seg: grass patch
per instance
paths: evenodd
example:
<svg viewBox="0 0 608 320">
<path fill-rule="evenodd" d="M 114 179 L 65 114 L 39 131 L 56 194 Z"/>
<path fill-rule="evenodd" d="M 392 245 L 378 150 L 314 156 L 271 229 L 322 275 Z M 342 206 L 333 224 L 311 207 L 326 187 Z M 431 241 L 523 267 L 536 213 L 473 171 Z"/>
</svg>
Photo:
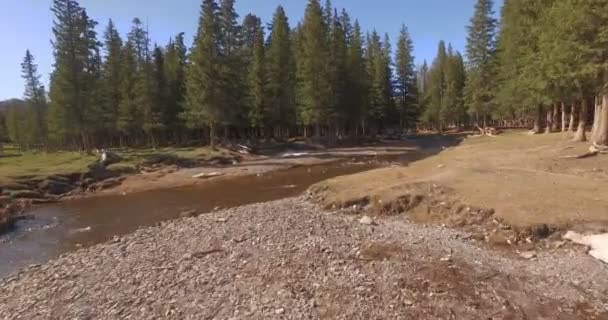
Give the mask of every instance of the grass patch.
<svg viewBox="0 0 608 320">
<path fill-rule="evenodd" d="M 52 175 L 77 173 L 87 171 L 87 166 L 98 160 L 99 156 L 78 152 L 23 152 L 12 146 L 6 145 L 3 153 L 0 157 L 0 183 L 9 183 L 24 177 L 39 179 Z M 168 147 L 155 149 L 112 149 L 124 159 L 119 163 L 111 165 L 108 169 L 126 173 L 134 172 L 137 166 L 158 158 L 173 158 L 177 160 L 203 161 L 216 157 L 229 155 L 230 151 L 219 149 L 214 150 L 208 147 L 190 148 Z"/>
<path fill-rule="evenodd" d="M 8 149 L 0 158 L 0 182 L 10 182 L 23 177 L 42 178 L 50 175 L 67 174 L 85 171 L 88 165 L 95 161 L 97 157 L 83 153 L 75 152 L 55 152 L 51 153 L 41 152 L 27 152 L 19 153 L 15 150 Z"/>
</svg>

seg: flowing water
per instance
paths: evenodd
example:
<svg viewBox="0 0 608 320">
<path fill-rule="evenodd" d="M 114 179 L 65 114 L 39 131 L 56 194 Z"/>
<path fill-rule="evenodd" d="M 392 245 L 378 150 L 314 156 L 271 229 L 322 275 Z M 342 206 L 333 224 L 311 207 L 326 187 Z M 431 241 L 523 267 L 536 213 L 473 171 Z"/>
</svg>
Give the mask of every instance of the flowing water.
<svg viewBox="0 0 608 320">
<path fill-rule="evenodd" d="M 416 155 L 408 154 L 404 155 L 334 163 L 309 167 L 300 167 L 269 173 L 259 176 L 249 176 L 232 178 L 195 186 L 151 191 L 124 195 L 84 198 L 38 208 L 29 213 L 34 219 L 19 221 L 15 231 L 0 238 L 0 278 L 5 277 L 28 265 L 43 263 L 62 254 L 109 240 L 116 236 L 127 234 L 143 226 L 151 226 L 163 221 L 178 218 L 181 212 L 195 210 L 199 213 L 208 212 L 218 208 L 229 208 L 259 202 L 271 201 L 300 194 L 312 184 L 332 177 L 364 171 L 384 166 L 390 161 L 405 163 L 413 160 Z"/>
</svg>

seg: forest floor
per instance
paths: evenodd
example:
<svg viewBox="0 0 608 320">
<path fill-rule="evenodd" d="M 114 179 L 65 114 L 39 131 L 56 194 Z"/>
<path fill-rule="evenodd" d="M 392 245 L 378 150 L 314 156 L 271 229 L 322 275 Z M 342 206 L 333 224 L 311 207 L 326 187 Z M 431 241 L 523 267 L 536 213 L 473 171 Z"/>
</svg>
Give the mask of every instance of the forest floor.
<svg viewBox="0 0 608 320">
<path fill-rule="evenodd" d="M 435 222 L 461 226 L 486 222 L 493 223 L 497 229 L 512 229 L 525 235 L 548 236 L 551 232 L 569 228 L 600 232 L 608 229 L 608 193 L 604 192 L 608 183 L 608 156 L 604 155 L 582 159 L 575 159 L 569 156 L 585 154 L 590 146 L 586 143 L 570 142 L 567 133 L 544 134 L 531 136 L 522 131 L 511 131 L 495 137 L 468 137 L 458 146 L 447 148 L 437 156 L 429 157 L 405 167 L 380 169 L 332 179 L 313 186 L 312 191 L 325 208 L 352 208 L 364 210 L 371 215 L 387 215 L 408 212 L 409 218 L 422 223 Z"/>
</svg>

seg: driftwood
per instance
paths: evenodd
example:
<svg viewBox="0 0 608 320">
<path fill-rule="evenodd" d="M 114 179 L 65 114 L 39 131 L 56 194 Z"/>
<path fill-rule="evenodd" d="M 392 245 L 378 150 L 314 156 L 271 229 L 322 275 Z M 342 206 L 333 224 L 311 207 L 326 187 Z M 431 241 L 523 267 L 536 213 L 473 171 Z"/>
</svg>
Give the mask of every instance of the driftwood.
<svg viewBox="0 0 608 320">
<path fill-rule="evenodd" d="M 475 125 L 478 130 L 480 131 L 480 135 L 482 136 L 486 135 L 485 136 L 495 137 L 501 133 L 502 133 L 502 131 L 493 127 L 488 127 L 482 128 L 478 125 Z"/>
<path fill-rule="evenodd" d="M 591 157 L 596 156 L 599 154 L 607 154 L 608 152 L 608 147 L 604 146 L 601 146 L 594 143 L 589 148 L 588 152 L 579 155 L 575 155 L 563 156 L 559 158 L 566 159 L 582 159 Z"/>
</svg>

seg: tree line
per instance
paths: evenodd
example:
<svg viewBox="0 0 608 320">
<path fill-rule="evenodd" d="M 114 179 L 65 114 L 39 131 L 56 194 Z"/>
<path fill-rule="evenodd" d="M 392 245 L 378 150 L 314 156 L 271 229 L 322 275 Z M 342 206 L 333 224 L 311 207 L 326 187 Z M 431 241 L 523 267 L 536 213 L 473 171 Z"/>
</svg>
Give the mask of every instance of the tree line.
<svg viewBox="0 0 608 320">
<path fill-rule="evenodd" d="M 111 19 L 100 36 L 96 31 L 97 22 L 89 17 L 86 10 L 73 0 L 53 0 L 53 48 L 54 62 L 48 93 L 42 84 L 32 55 L 28 50 L 22 64 L 25 87 L 25 108 L 11 108 L 5 117 L 9 139 L 25 148 L 58 148 L 89 149 L 102 146 L 157 146 L 163 144 L 183 143 L 193 140 L 212 144 L 221 139 L 281 139 L 297 135 L 337 138 L 352 135 L 371 135 L 391 126 L 412 127 L 417 120 L 417 90 L 412 41 L 406 27 L 402 28 L 394 56 L 388 35 L 382 36 L 375 31 L 363 33 L 357 20 L 352 20 L 346 10 L 337 11 L 328 0 L 323 7 L 318 0 L 309 0 L 303 20 L 296 25 L 291 25 L 283 8 L 279 6 L 267 28 L 255 14 L 248 14 L 241 21 L 235 10 L 235 0 L 202 0 L 199 23 L 191 48 L 186 47 L 183 33 L 177 34 L 164 46 L 151 43 L 146 25 L 136 18 L 124 40 Z"/>
<path fill-rule="evenodd" d="M 102 36 L 96 34 L 96 23 L 75 0 L 54 0 L 52 10 L 55 16 L 53 31 L 54 65 L 48 93 L 41 84 L 32 55 L 27 51 L 22 66 L 26 87 L 24 97 L 26 107 L 3 113 L 5 125 L 0 125 L 0 133 L 24 147 L 78 148 L 85 149 L 102 146 L 154 146 L 194 141 L 212 144 L 221 139 L 281 139 L 298 136 L 338 139 L 342 137 L 373 135 L 392 129 L 427 129 L 440 130 L 478 126 L 531 126 L 534 132 L 576 131 L 575 140 L 586 140 L 585 130 L 592 124 L 591 142 L 605 146 L 608 141 L 608 98 L 606 94 L 608 45 L 608 2 L 604 0 L 505 0 L 498 19 L 494 15 L 492 0 L 478 0 L 468 27 L 467 45 L 464 55 L 440 40 L 435 60 L 414 66 L 413 44 L 407 28 L 403 26 L 393 50 L 389 37 L 374 30 L 364 32 L 356 19 L 352 20 L 346 10 L 337 11 L 328 0 L 322 7 L 318 0 L 309 0 L 302 21 L 291 25 L 284 10 L 279 5 L 267 26 L 253 13 L 239 20 L 233 0 L 202 0 L 198 25 L 192 46 L 186 47 L 183 33 L 176 35 L 165 45 L 151 44 L 147 27 L 137 18 L 124 40 L 110 19 Z"/>
</svg>

